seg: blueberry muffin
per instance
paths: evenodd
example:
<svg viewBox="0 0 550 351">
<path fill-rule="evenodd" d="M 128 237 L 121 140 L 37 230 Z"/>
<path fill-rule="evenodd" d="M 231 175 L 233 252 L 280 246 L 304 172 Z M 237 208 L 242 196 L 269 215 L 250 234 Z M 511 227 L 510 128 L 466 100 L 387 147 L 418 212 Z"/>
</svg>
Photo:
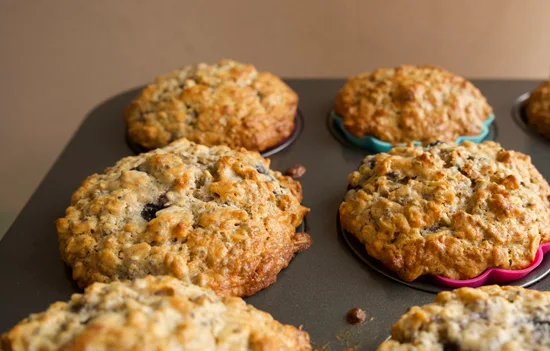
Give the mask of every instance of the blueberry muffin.
<svg viewBox="0 0 550 351">
<path fill-rule="evenodd" d="M 525 268 L 532 263 L 540 243 L 550 241 L 550 186 L 532 164 L 529 157 L 519 152 L 505 150 L 496 142 L 486 142 L 479 144 L 468 142 L 461 144 L 435 142 L 424 147 L 412 146 L 394 148 L 390 152 L 367 156 L 358 169 L 349 175 L 349 189 L 340 207 L 340 218 L 343 229 L 354 235 L 364 244 L 369 255 L 381 261 L 406 281 L 411 281 L 425 274 L 440 275 L 453 279 L 473 279 L 491 266 L 514 270 Z"/>
<path fill-rule="evenodd" d="M 308 333 L 291 326 L 279 323 L 269 314 L 256 309 L 237 297 L 219 297 L 210 290 L 180 281 L 171 277 L 148 277 L 130 282 L 96 283 L 87 288 L 84 294 L 74 294 L 68 302 L 55 302 L 44 312 L 30 315 L 1 337 L 1 343 L 6 351 L 76 351 L 86 350 L 119 351 L 193 350 L 311 350 Z"/>
<path fill-rule="evenodd" d="M 254 66 L 229 60 L 223 60 L 216 64 L 210 65 L 203 63 L 186 67 L 158 77 L 155 83 L 148 85 L 127 108 L 125 114 L 130 139 L 145 149 L 151 149 L 164 146 L 177 139 L 184 137 L 194 142 L 210 146 L 223 144 L 235 148 L 243 147 L 249 150 L 262 151 L 279 144 L 291 134 L 294 128 L 294 120 L 298 102 L 298 95 L 276 76 L 268 72 L 258 72 Z"/>
<path fill-rule="evenodd" d="M 527 102 L 526 111 L 527 122 L 536 131 L 547 138 L 550 138 L 550 79 L 536 88 L 531 94 Z"/>
<path fill-rule="evenodd" d="M 436 140 L 447 141 L 455 141 L 458 136 L 480 135 L 483 123 L 493 111 L 479 90 L 468 81 L 441 68 L 430 66 L 419 66 L 403 65 L 396 68 L 382 68 L 370 73 L 364 73 L 350 78 L 337 95 L 334 108 L 335 112 L 342 117 L 345 128 L 356 137 L 361 138 L 367 135 L 372 135 L 383 141 L 395 144 L 399 144 L 417 141 L 428 143 Z"/>
<path fill-rule="evenodd" d="M 414 306 L 392 327 L 392 338 L 379 346 L 378 351 L 519 351 L 550 350 L 550 293 L 510 286 L 500 287 L 495 285 L 475 289 L 465 288 L 439 293 L 433 303 L 420 307 Z"/>
<path fill-rule="evenodd" d="M 221 295 L 248 296 L 273 283 L 279 271 L 286 267 L 294 254 L 309 247 L 311 240 L 308 234 L 295 231 L 309 209 L 300 204 L 302 196 L 300 183 L 269 169 L 269 162 L 257 153 L 244 150 L 238 151 L 225 146 L 207 147 L 181 139 L 166 147 L 136 156 L 124 158 L 101 174 L 95 174 L 87 178 L 73 195 L 65 217 L 56 220 L 62 259 L 73 269 L 73 277 L 82 288 L 94 282 L 134 279 L 149 275 L 170 275 L 182 280 L 209 287 Z"/>
</svg>

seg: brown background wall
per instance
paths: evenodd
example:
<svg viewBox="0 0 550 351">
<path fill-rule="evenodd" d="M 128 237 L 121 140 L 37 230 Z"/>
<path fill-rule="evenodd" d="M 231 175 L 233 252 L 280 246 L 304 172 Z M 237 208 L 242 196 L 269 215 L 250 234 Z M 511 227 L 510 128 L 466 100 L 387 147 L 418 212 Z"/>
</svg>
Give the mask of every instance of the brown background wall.
<svg viewBox="0 0 550 351">
<path fill-rule="evenodd" d="M 390 66 L 402 63 L 435 63 L 467 77 L 531 78 L 542 79 L 550 73 L 550 0 L 477 0 L 445 1 L 441 0 L 389 1 L 342 0 L 338 1 L 304 0 L 259 1 L 247 0 L 211 1 L 48 0 L 44 1 L 0 0 L 0 105 L 2 110 L 0 134 L 0 215 L 17 213 L 59 153 L 86 113 L 102 101 L 122 91 L 145 83 L 157 74 L 190 63 L 201 61 L 212 62 L 224 57 L 255 63 L 258 67 L 288 77 L 341 77 L 382 66 Z"/>
</svg>

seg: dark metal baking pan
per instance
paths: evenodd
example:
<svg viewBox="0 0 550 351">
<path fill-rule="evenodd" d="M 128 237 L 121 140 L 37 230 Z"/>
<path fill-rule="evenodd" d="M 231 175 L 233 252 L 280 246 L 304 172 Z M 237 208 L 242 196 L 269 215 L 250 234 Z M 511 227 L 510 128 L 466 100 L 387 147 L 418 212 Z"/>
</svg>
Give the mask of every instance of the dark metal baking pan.
<svg viewBox="0 0 550 351">
<path fill-rule="evenodd" d="M 270 313 L 281 322 L 303 326 L 310 334 L 315 346 L 327 345 L 330 350 L 342 350 L 347 346 L 358 346 L 357 350 L 373 350 L 389 335 L 391 326 L 409 306 L 430 302 L 435 295 L 396 282 L 372 269 L 355 255 L 337 229 L 336 212 L 345 192 L 348 174 L 356 168 L 365 155 L 364 151 L 347 147 L 333 137 L 326 124 L 326 114 L 330 109 L 335 95 L 346 80 L 289 80 L 288 83 L 300 94 L 300 109 L 304 117 L 304 128 L 295 142 L 271 157 L 273 169 L 283 170 L 295 164 L 303 164 L 308 171 L 301 179 L 305 196 L 304 204 L 312 208 L 307 217 L 306 228 L 313 238 L 313 245 L 294 259 L 279 275 L 276 283 L 246 300 L 253 305 Z M 54 301 L 68 299 L 72 293 L 79 292 L 59 257 L 56 231 L 54 222 L 69 204 L 71 195 L 85 177 L 115 163 L 118 159 L 133 154 L 124 137 L 126 130 L 122 116 L 124 108 L 139 91 L 132 90 L 109 99 L 91 111 L 10 229 L 0 243 L 0 332 L 5 331 L 30 313 L 41 311 Z M 533 81 L 495 81 L 474 81 L 494 108 L 499 130 L 498 140 L 507 148 L 518 150 L 531 155 L 533 162 L 546 178 L 550 178 L 550 165 L 547 161 L 550 145 L 520 128 L 509 115 L 516 97 L 536 85 Z M 346 312 L 352 307 L 362 307 L 366 312 L 367 318 L 364 324 L 352 326 L 345 321 Z M 546 278 L 531 287 L 539 289 L 550 289 L 550 279 Z"/>
</svg>

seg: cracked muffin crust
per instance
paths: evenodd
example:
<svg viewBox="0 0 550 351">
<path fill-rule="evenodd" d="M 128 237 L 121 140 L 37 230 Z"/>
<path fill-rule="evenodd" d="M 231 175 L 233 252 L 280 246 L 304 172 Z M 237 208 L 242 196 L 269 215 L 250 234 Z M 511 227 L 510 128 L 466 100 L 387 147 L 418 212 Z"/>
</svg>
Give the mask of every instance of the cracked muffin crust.
<svg viewBox="0 0 550 351">
<path fill-rule="evenodd" d="M 537 87 L 531 94 L 527 102 L 526 114 L 528 124 L 539 133 L 547 138 L 550 138 L 550 79 Z"/>
<path fill-rule="evenodd" d="M 416 66 L 403 65 L 395 68 L 382 68 L 370 73 L 364 73 L 350 78 L 339 92 L 335 101 L 334 111 L 343 118 L 345 128 L 356 137 L 361 138 L 367 135 L 372 135 L 383 141 L 398 144 L 419 141 L 425 144 L 436 140 L 455 141 L 458 136 L 477 135 L 481 133 L 483 123 L 493 111 L 487 103 L 486 99 L 476 87 L 468 81 L 441 68 L 427 65 Z"/>
<path fill-rule="evenodd" d="M 348 191 L 340 207 L 340 218 L 343 229 L 354 235 L 364 244 L 369 255 L 379 260 L 405 280 L 411 281 L 425 274 L 441 275 L 453 279 L 469 279 L 477 276 L 491 266 L 512 270 L 525 268 L 532 263 L 540 243 L 550 241 L 550 186 L 532 164 L 529 157 L 519 152 L 504 150 L 498 143 L 486 142 L 479 144 L 468 142 L 461 144 L 435 142 L 425 147 L 410 146 L 394 148 L 390 152 L 367 156 L 357 171 L 350 174 Z"/>
<path fill-rule="evenodd" d="M 308 333 L 292 326 L 279 323 L 270 314 L 256 309 L 237 297 L 219 297 L 210 290 L 180 281 L 171 277 L 148 277 L 130 282 L 96 283 L 87 288 L 84 294 L 74 294 L 68 302 L 55 302 L 44 312 L 31 315 L 2 336 L 1 343 L 6 351 L 100 350 L 104 351 L 129 350 L 152 350 L 244 350 L 311 350 Z"/>
<path fill-rule="evenodd" d="M 225 146 L 206 147 L 181 139 L 164 148 L 123 159 L 102 174 L 95 174 L 87 178 L 73 195 L 65 217 L 56 220 L 62 259 L 73 268 L 73 277 L 81 287 L 97 282 L 132 279 L 151 275 L 170 275 L 182 280 L 209 287 L 221 295 L 248 296 L 268 286 L 274 282 L 279 271 L 286 267 L 294 254 L 310 247 L 311 239 L 307 233 L 295 232 L 309 209 L 300 204 L 302 196 L 300 183 L 269 169 L 269 161 L 255 152 L 233 150 Z"/>
<path fill-rule="evenodd" d="M 494 285 L 475 289 L 465 288 L 439 293 L 433 303 L 421 307 L 415 306 L 409 309 L 392 328 L 392 338 L 379 346 L 378 351 L 515 351 L 550 350 L 550 293 L 510 286 L 502 287 Z"/>
<path fill-rule="evenodd" d="M 158 77 L 155 83 L 148 85 L 125 110 L 125 119 L 128 125 L 129 137 L 136 143 L 147 149 L 162 147 L 179 138 L 184 137 L 192 141 L 209 146 L 218 145 L 227 145 L 233 148 L 243 147 L 249 150 L 262 151 L 278 144 L 292 134 L 298 101 L 298 95 L 278 77 L 268 72 L 258 72 L 253 65 L 240 63 L 230 60 L 223 60 L 213 65 L 202 63 L 186 67 Z"/>
</svg>

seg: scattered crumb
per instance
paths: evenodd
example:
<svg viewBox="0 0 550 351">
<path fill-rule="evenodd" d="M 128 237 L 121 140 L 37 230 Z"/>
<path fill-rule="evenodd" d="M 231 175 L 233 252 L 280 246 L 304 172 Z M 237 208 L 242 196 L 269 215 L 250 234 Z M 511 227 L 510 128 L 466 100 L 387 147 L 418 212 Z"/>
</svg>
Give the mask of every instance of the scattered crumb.
<svg viewBox="0 0 550 351">
<path fill-rule="evenodd" d="M 294 178 L 298 178 L 302 177 L 305 173 L 306 172 L 306 168 L 302 165 L 297 164 L 287 169 L 285 173 L 286 175 L 291 177 Z"/>
<path fill-rule="evenodd" d="M 346 351 L 356 351 L 358 349 L 359 345 L 354 345 L 356 346 L 348 347 L 345 349 L 343 350 Z"/>
<path fill-rule="evenodd" d="M 357 307 L 350 309 L 347 313 L 346 320 L 347 318 L 348 323 L 353 324 L 359 324 L 364 322 L 366 318 L 366 316 L 365 312 L 361 309 Z"/>
<path fill-rule="evenodd" d="M 329 344 L 328 342 L 324 344 L 316 347 L 314 347 L 312 351 L 331 351 L 331 349 Z"/>
<path fill-rule="evenodd" d="M 371 317 L 369 321 L 375 320 L 374 319 L 374 317 Z"/>
<path fill-rule="evenodd" d="M 341 343 L 346 344 L 346 346 L 348 346 L 350 337 L 352 336 L 351 330 L 347 329 L 346 329 L 342 332 L 340 332 L 337 336 L 336 334 L 336 339 Z"/>
</svg>

